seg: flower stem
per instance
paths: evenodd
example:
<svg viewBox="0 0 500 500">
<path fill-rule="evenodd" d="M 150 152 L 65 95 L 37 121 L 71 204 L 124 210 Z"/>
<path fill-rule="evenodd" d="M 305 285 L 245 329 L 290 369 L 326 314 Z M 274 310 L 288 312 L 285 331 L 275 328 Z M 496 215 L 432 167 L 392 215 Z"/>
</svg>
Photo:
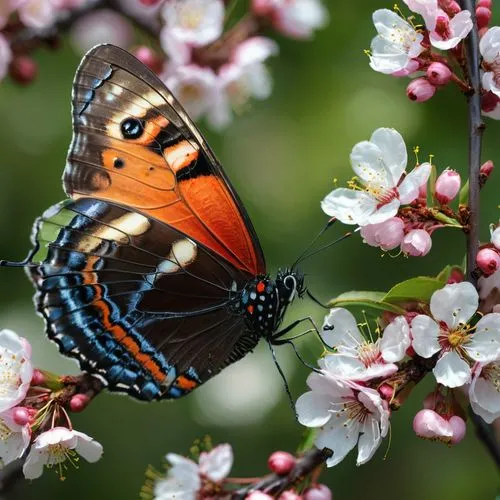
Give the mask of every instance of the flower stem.
<svg viewBox="0 0 500 500">
<path fill-rule="evenodd" d="M 482 134 L 485 126 L 481 118 L 481 94 L 479 38 L 475 16 L 476 0 L 460 0 L 461 8 L 470 11 L 473 23 L 473 27 L 465 41 L 465 48 L 466 66 L 471 92 L 467 95 L 469 122 L 469 212 L 469 232 L 467 236 L 467 280 L 477 285 L 477 278 L 475 272 L 476 260 L 479 244 L 479 206 L 481 151 Z M 500 467 L 500 446 L 490 425 L 486 424 L 483 419 L 475 415 L 470 411 L 478 439 L 486 446 L 496 464 Z"/>
</svg>

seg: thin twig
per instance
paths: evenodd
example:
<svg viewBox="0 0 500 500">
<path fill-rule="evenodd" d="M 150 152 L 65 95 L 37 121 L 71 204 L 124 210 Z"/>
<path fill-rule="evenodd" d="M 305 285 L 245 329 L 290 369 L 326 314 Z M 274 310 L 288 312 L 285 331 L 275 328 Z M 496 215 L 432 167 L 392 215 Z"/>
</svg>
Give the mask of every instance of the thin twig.
<svg viewBox="0 0 500 500">
<path fill-rule="evenodd" d="M 479 38 L 475 16 L 475 0 L 461 0 L 461 8 L 470 11 L 473 23 L 473 27 L 465 42 L 465 53 L 469 83 L 472 90 L 467 96 L 469 121 L 469 225 L 470 229 L 467 235 L 467 280 L 476 285 L 477 279 L 475 272 L 477 255 L 479 244 L 479 206 L 481 151 L 482 134 L 485 127 L 481 117 L 481 92 Z M 476 429 L 476 436 L 481 440 L 488 450 L 496 464 L 500 467 L 500 446 L 491 427 L 469 410 Z"/>
<path fill-rule="evenodd" d="M 327 448 L 321 450 L 315 449 L 308 452 L 298 460 L 295 466 L 288 475 L 282 475 L 272 474 L 265 477 L 257 483 L 255 483 L 250 487 L 245 487 L 234 492 L 230 497 L 235 500 L 240 500 L 245 498 L 249 492 L 257 490 L 264 491 L 269 494 L 276 496 L 287 489 L 291 488 L 300 482 L 317 468 L 326 462 L 327 459 L 332 456 L 333 452 Z"/>
</svg>

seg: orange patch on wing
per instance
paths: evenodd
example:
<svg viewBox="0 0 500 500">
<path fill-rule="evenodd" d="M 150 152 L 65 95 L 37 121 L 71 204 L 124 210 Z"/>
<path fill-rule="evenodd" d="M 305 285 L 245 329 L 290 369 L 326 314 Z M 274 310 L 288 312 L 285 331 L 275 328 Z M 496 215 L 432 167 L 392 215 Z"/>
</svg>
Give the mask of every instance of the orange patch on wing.
<svg viewBox="0 0 500 500">
<path fill-rule="evenodd" d="M 161 115 L 159 115 L 152 119 L 146 121 L 144 127 L 144 132 L 139 138 L 135 139 L 127 139 L 128 142 L 144 146 L 147 146 L 153 143 L 156 139 L 161 130 L 167 127 L 169 123 L 168 119 Z"/>
<path fill-rule="evenodd" d="M 101 318 L 103 325 L 113 336 L 117 342 L 124 346 L 143 367 L 148 370 L 153 377 L 160 383 L 164 382 L 166 375 L 161 371 L 159 367 L 150 356 L 141 352 L 138 344 L 127 333 L 121 326 L 113 323 L 110 319 L 110 309 L 107 303 L 102 297 L 102 288 L 97 282 L 97 275 L 94 271 L 94 267 L 99 258 L 98 256 L 89 256 L 83 271 L 85 271 L 83 275 L 83 283 L 94 286 L 96 294 L 95 299 L 92 304 L 95 307 L 101 312 Z"/>
<path fill-rule="evenodd" d="M 183 375 L 181 375 L 175 380 L 175 385 L 181 389 L 188 391 L 191 391 L 198 386 L 197 382 L 191 379 L 190 379 Z"/>
</svg>

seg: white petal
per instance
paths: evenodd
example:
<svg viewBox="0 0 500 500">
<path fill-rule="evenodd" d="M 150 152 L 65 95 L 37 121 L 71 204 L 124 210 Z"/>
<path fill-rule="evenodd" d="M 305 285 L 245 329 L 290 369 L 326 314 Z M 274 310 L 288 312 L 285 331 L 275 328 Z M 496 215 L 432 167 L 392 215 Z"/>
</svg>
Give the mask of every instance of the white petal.
<svg viewBox="0 0 500 500">
<path fill-rule="evenodd" d="M 477 324 L 475 333 L 472 334 L 471 341 L 467 344 L 464 347 L 471 358 L 482 363 L 493 361 L 500 357 L 500 313 L 492 313 L 484 315 Z"/>
<path fill-rule="evenodd" d="M 380 341 L 380 348 L 383 359 L 387 362 L 395 363 L 402 360 L 405 356 L 406 351 L 411 344 L 410 329 L 407 321 L 404 316 L 398 316 L 385 328 L 383 335 Z"/>
<path fill-rule="evenodd" d="M 500 53 L 500 26 L 494 26 L 486 31 L 486 33 L 481 37 L 479 45 L 481 54 L 482 54 L 484 60 L 488 63 L 493 63 Z"/>
<path fill-rule="evenodd" d="M 373 417 L 369 417 L 364 423 L 362 433 L 360 436 L 358 443 L 358 449 L 357 464 L 358 466 L 364 464 L 372 458 L 381 443 L 381 438 L 379 424 Z"/>
<path fill-rule="evenodd" d="M 471 377 L 471 369 L 467 362 L 463 359 L 454 351 L 450 351 L 443 354 L 439 359 L 434 367 L 433 372 L 437 382 L 451 388 L 460 387 L 469 382 Z"/>
<path fill-rule="evenodd" d="M 168 453 L 166 456 L 166 460 L 173 466 L 169 471 L 169 475 L 176 478 L 184 483 L 188 489 L 196 489 L 196 484 L 199 483 L 199 473 L 198 475 L 199 468 L 197 464 L 191 460 L 179 455 L 172 453 Z"/>
<path fill-rule="evenodd" d="M 332 420 L 330 424 L 320 431 L 316 440 L 316 446 L 320 449 L 327 447 L 333 451 L 333 456 L 327 460 L 327 466 L 330 467 L 334 466 L 341 462 L 349 452 L 355 447 L 358 440 L 359 430 L 359 423 L 347 420 L 342 416 Z"/>
<path fill-rule="evenodd" d="M 365 342 L 359 330 L 355 317 L 346 308 L 333 308 L 325 318 L 321 335 L 325 343 L 332 348 L 346 347 L 354 350 L 361 344 Z"/>
<path fill-rule="evenodd" d="M 497 80 L 494 72 L 492 71 L 488 71 L 483 73 L 482 78 L 482 83 L 483 87 L 486 91 L 490 91 L 496 95 L 500 97 L 500 88 L 497 84 Z"/>
<path fill-rule="evenodd" d="M 319 427 L 325 425 L 331 418 L 332 414 L 329 410 L 331 409 L 331 403 L 327 395 L 310 391 L 300 396 L 296 403 L 296 409 L 298 420 L 301 424 L 310 427 Z"/>
<path fill-rule="evenodd" d="M 370 67 L 375 71 L 385 74 L 391 74 L 406 68 L 409 63 L 410 59 L 408 54 L 379 34 L 378 36 L 374 37 L 371 43 L 370 53 Z"/>
<path fill-rule="evenodd" d="M 233 454 L 232 447 L 228 444 L 223 444 L 214 448 L 208 453 L 201 453 L 199 463 L 200 472 L 205 475 L 213 481 L 218 482 L 227 477 L 231 469 L 233 462 Z"/>
<path fill-rule="evenodd" d="M 438 341 L 438 335 L 440 331 L 440 328 L 438 324 L 428 316 L 424 315 L 418 315 L 412 320 L 411 327 L 411 333 L 413 338 L 412 345 L 417 354 L 425 358 L 429 358 L 437 352 L 441 351 L 441 347 Z"/>
<path fill-rule="evenodd" d="M 496 248 L 500 250 L 500 227 L 498 227 L 492 232 L 491 237 L 491 242 Z"/>
<path fill-rule="evenodd" d="M 337 377 L 335 377 L 326 370 L 322 370 L 321 374 L 314 372 L 309 375 L 307 379 L 307 385 L 315 392 L 321 393 L 328 397 L 328 399 L 333 402 L 340 401 L 344 398 L 353 397 L 352 389 L 348 383 L 348 382 Z M 328 356 L 319 360 L 318 363 L 320 367 L 325 368 L 325 361 Z"/>
<path fill-rule="evenodd" d="M 321 203 L 322 210 L 328 215 L 336 218 L 341 222 L 345 224 L 354 224 L 363 225 L 367 224 L 369 216 L 376 210 L 377 200 L 373 197 L 362 191 L 357 191 L 345 188 L 337 188 L 325 197 Z"/>
<path fill-rule="evenodd" d="M 261 63 L 271 56 L 277 55 L 279 52 L 279 46 L 274 40 L 261 36 L 257 36 L 248 39 L 237 46 L 232 56 L 233 60 L 236 64 L 241 66 L 252 65 L 256 63 Z"/>
<path fill-rule="evenodd" d="M 405 143 L 400 133 L 391 128 L 379 128 L 371 136 L 370 141 L 378 147 L 382 154 L 383 162 L 391 177 L 388 187 L 392 187 L 396 186 L 406 167 L 407 161 L 407 152 Z"/>
<path fill-rule="evenodd" d="M 469 387 L 469 396 L 472 408 L 476 414 L 480 415 L 487 423 L 491 423 L 495 420 L 500 417 L 500 392 L 496 386 L 494 381 L 489 378 L 482 377 L 480 371 L 482 365 L 478 365 L 480 368 L 474 370 L 474 375 L 471 383 Z M 496 379 L 500 372 L 500 368 L 497 364 L 491 363 L 489 367 L 495 366 L 496 371 L 493 371 L 493 375 Z M 486 367 L 482 366 L 482 369 L 488 369 L 488 364 Z"/>
<path fill-rule="evenodd" d="M 418 196 L 419 188 L 426 183 L 430 175 L 432 167 L 430 163 L 423 163 L 406 176 L 398 187 L 399 197 L 401 204 L 408 204 L 415 200 Z"/>
<path fill-rule="evenodd" d="M 433 293 L 430 303 L 430 308 L 433 316 L 436 320 L 445 322 L 450 329 L 455 329 L 461 324 L 466 324 L 477 310 L 479 297 L 475 288 L 470 282 L 463 281 L 459 283 L 446 285 L 444 288 Z"/>
<path fill-rule="evenodd" d="M 35 479 L 41 476 L 43 472 L 43 467 L 45 463 L 45 456 L 38 450 L 32 448 L 29 453 L 23 466 L 23 473 L 26 479 Z"/>
<path fill-rule="evenodd" d="M 382 205 L 373 212 L 368 218 L 368 224 L 378 224 L 386 221 L 395 216 L 398 212 L 400 205 L 399 199 L 394 199 L 388 203 Z"/>
<path fill-rule="evenodd" d="M 102 457 L 103 449 L 102 445 L 98 442 L 89 436 L 83 433 L 74 430 L 74 434 L 78 437 L 78 440 L 75 449 L 78 454 L 90 463 L 96 462 Z"/>
</svg>

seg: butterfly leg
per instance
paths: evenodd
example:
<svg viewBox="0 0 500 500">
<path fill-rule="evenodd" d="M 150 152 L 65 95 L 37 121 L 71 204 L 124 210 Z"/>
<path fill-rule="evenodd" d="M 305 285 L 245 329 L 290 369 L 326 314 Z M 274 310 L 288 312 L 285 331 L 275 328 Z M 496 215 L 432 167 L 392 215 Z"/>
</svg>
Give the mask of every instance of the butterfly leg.
<svg viewBox="0 0 500 500">
<path fill-rule="evenodd" d="M 283 329 L 275 333 L 271 337 L 271 342 L 275 345 L 280 345 L 289 341 L 297 339 L 311 332 L 315 332 L 318 338 L 322 344 L 325 349 L 331 349 L 331 347 L 326 344 L 321 336 L 320 331 L 315 322 L 311 316 L 307 316 L 293 322 L 289 325 Z M 289 332 L 307 320 L 313 327 L 306 331 L 292 337 L 286 339 L 282 339 L 283 336 Z"/>
</svg>

